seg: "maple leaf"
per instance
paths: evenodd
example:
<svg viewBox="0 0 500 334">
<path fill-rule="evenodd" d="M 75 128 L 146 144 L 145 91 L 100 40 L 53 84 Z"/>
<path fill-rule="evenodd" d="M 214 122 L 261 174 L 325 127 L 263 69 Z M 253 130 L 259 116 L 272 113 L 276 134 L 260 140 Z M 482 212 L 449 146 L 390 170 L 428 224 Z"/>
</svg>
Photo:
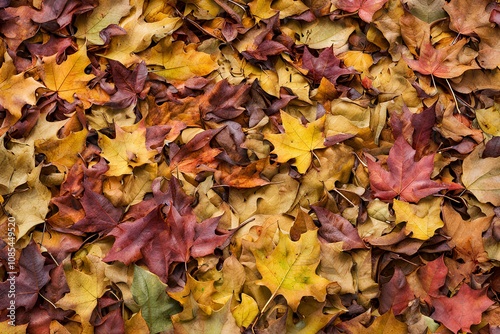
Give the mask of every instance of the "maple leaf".
<svg viewBox="0 0 500 334">
<path fill-rule="evenodd" d="M 73 54 L 67 57 L 66 61 L 61 64 L 57 64 L 57 55 L 42 58 L 43 65 L 40 67 L 41 77 L 47 88 L 57 93 L 59 97 L 72 103 L 75 99 L 74 95 L 78 93 L 83 93 L 86 89 L 86 87 L 89 82 L 95 76 L 92 74 L 86 74 L 85 70 L 90 63 L 91 63 L 87 55 L 87 50 L 86 45 L 83 45 Z"/>
<path fill-rule="evenodd" d="M 337 8 L 344 10 L 348 12 L 358 12 L 359 17 L 365 22 L 370 23 L 372 20 L 374 13 L 383 7 L 388 0 L 337 0 L 336 3 Z"/>
<path fill-rule="evenodd" d="M 427 199 L 423 199 L 419 201 L 418 205 L 416 205 L 394 199 L 393 204 L 393 208 L 396 215 L 396 219 L 395 223 L 398 224 L 402 222 L 406 222 L 405 229 L 408 233 L 411 233 L 411 237 L 422 240 L 427 240 L 433 236 L 436 230 L 444 226 L 444 222 L 440 218 L 442 198 L 431 198 Z"/>
<path fill-rule="evenodd" d="M 390 281 L 385 284 L 381 285 L 380 298 L 380 313 L 386 313 L 391 308 L 394 315 L 398 315 L 402 313 L 408 306 L 409 302 L 414 299 L 414 295 L 408 283 L 402 270 L 398 267 L 394 268 L 394 273 Z"/>
<path fill-rule="evenodd" d="M 332 47 L 327 48 L 319 53 L 318 57 L 314 57 L 309 51 L 307 47 L 304 49 L 304 53 L 302 61 L 302 66 L 309 71 L 308 75 L 312 76 L 314 83 L 319 83 L 323 77 L 327 78 L 329 80 L 334 84 L 338 78 L 343 75 L 356 73 L 353 69 L 344 68 L 340 67 L 341 60 L 334 56 Z"/>
<path fill-rule="evenodd" d="M 367 154 L 367 162 L 369 173 L 370 183 L 374 196 L 384 200 L 390 200 L 398 196 L 404 201 L 412 202 L 416 202 L 425 197 L 436 193 L 444 189 L 448 189 L 451 185 L 441 184 L 429 179 L 433 169 L 434 154 L 428 155 L 423 157 L 417 162 L 413 161 L 416 152 L 406 141 L 401 135 L 396 140 L 393 146 L 389 152 L 389 156 L 387 163 L 389 170 L 385 170 Z"/>
<path fill-rule="evenodd" d="M 116 137 L 112 139 L 105 135 L 99 134 L 99 144 L 102 149 L 101 156 L 105 158 L 109 163 L 109 168 L 105 175 L 114 176 L 118 176 L 131 173 L 134 167 L 140 166 L 148 163 L 152 157 L 157 153 L 153 150 L 146 150 L 146 130 L 144 122 L 139 122 L 127 131 L 115 124 L 115 131 Z"/>
<path fill-rule="evenodd" d="M 336 242 L 343 241 L 342 249 L 349 250 L 355 248 L 365 248 L 365 245 L 359 236 L 357 231 L 347 219 L 324 208 L 316 206 L 311 206 L 318 218 L 321 224 L 318 232 L 319 236 L 328 242 Z"/>
<path fill-rule="evenodd" d="M 134 267 L 134 275 L 131 290 L 132 295 L 134 299 L 141 308 L 141 313 L 149 328 L 150 332 L 155 333 L 165 331 L 172 328 L 170 316 L 181 311 L 178 303 L 174 301 L 167 295 L 166 290 L 167 286 L 155 275 L 136 265 Z"/>
<path fill-rule="evenodd" d="M 219 121 L 232 119 L 237 117 L 243 113 L 244 109 L 242 106 L 248 99 L 251 86 L 246 84 L 234 85 L 230 85 L 227 80 L 220 81 L 204 95 L 199 107 L 203 119 L 219 122 Z"/>
<path fill-rule="evenodd" d="M 322 117 L 304 127 L 301 123 L 300 120 L 284 112 L 281 112 L 281 117 L 285 134 L 265 134 L 265 139 L 269 140 L 274 146 L 273 152 L 278 155 L 277 162 L 284 163 L 292 159 L 296 159 L 291 164 L 296 166 L 299 173 L 303 173 L 307 171 L 312 161 L 312 154 L 315 149 L 325 148 L 324 141 L 323 128 L 325 117 Z"/>
<path fill-rule="evenodd" d="M 457 43 L 436 49 L 431 43 L 427 34 L 421 46 L 418 60 L 409 59 L 404 56 L 403 57 L 408 65 L 414 70 L 425 75 L 432 75 L 441 78 L 452 78 L 460 76 L 467 70 L 480 68 L 475 61 L 475 57 L 466 55 L 463 52 L 465 44 L 467 43 L 467 39 L 460 39 Z"/>
<path fill-rule="evenodd" d="M 432 299 L 435 310 L 431 315 L 432 318 L 442 323 L 449 329 L 455 333 L 461 330 L 467 332 L 471 332 L 470 325 L 481 323 L 481 315 L 486 309 L 495 303 L 486 296 L 487 288 L 476 290 L 471 289 L 466 283 L 460 289 L 456 295 L 450 298 L 446 297 L 438 297 Z"/>
<path fill-rule="evenodd" d="M 15 292 L 16 296 L 15 303 L 16 308 L 23 307 L 28 310 L 32 309 L 35 305 L 40 291 L 50 281 L 49 271 L 53 265 L 45 266 L 45 258 L 41 254 L 38 245 L 32 240 L 22 251 L 19 260 L 19 275 L 15 279 Z M 12 293 L 11 290 L 12 281 L 8 279 L 0 283 L 0 293 L 5 297 L 0 300 L 0 308 L 6 310 L 10 305 L 11 298 L 5 298 Z M 14 274 L 11 274 L 6 276 L 9 278 Z"/>
<path fill-rule="evenodd" d="M 88 132 L 86 128 L 77 132 L 73 132 L 69 135 L 61 139 L 55 137 L 44 139 L 39 139 L 35 141 L 35 146 L 36 152 L 45 154 L 47 162 L 51 163 L 57 167 L 61 171 L 69 170 L 76 162 L 79 158 L 78 154 L 85 148 Z"/>
<path fill-rule="evenodd" d="M 115 60 L 127 66 L 137 61 L 138 57 L 134 53 L 142 51 L 150 45 L 152 40 L 156 42 L 171 34 L 181 26 L 182 22 L 181 18 L 172 16 L 159 11 L 164 10 L 163 6 L 157 6 L 153 3 L 147 2 L 143 0 L 135 0 L 130 3 L 132 6 L 131 14 L 123 18 L 119 23 L 119 27 L 126 31 L 126 34 L 113 37 L 104 55 L 106 58 Z M 170 13 L 174 12 L 169 5 L 165 5 L 170 8 Z"/>
<path fill-rule="evenodd" d="M 152 66 L 152 71 L 157 74 L 171 81 L 184 81 L 196 76 L 205 76 L 217 69 L 217 63 L 210 54 L 203 52 L 197 50 L 197 45 L 193 43 L 186 45 L 181 41 L 172 42 L 168 39 L 164 39 L 154 47 L 148 50 L 148 52 L 141 55 L 145 61 L 147 65 Z M 153 65 L 158 65 L 164 68 L 159 68 Z"/>
<path fill-rule="evenodd" d="M 407 277 L 412 290 L 416 297 L 419 297 L 430 305 L 432 305 L 432 297 L 439 297 L 439 290 L 445 283 L 448 270 L 444 262 L 444 257 L 440 255 L 440 257 L 427 263 L 411 274 Z"/>
<path fill-rule="evenodd" d="M 74 36 L 78 38 L 83 38 L 88 42 L 95 45 L 103 45 L 105 42 L 101 35 L 101 31 L 108 27 L 110 25 L 119 23 L 121 18 L 130 13 L 131 7 L 128 0 L 120 0 L 116 1 L 106 1 L 100 2 L 98 6 L 93 10 L 78 16 L 75 22 L 75 27 L 77 28 L 77 32 Z"/>
<path fill-rule="evenodd" d="M 490 202 L 497 206 L 500 205 L 500 194 L 498 190 L 500 189 L 500 183 L 498 180 L 498 176 L 500 173 L 499 165 L 500 157 L 482 157 L 482 154 L 485 148 L 484 144 L 480 144 L 463 160 L 463 168 L 462 181 L 466 189 L 470 190 L 481 202 Z"/>
<path fill-rule="evenodd" d="M 116 226 L 107 234 L 115 237 L 115 241 L 111 249 L 104 259 L 105 262 L 120 261 L 127 265 L 140 259 L 144 259 L 150 270 L 159 276 L 162 280 L 166 281 L 168 276 L 168 268 L 172 262 L 187 262 L 191 256 L 196 257 L 209 255 L 229 237 L 231 233 L 215 234 L 220 217 L 207 219 L 200 223 L 196 223 L 196 217 L 184 199 L 190 199 L 184 195 L 180 195 L 181 200 L 176 203 L 169 199 L 173 197 L 172 190 L 176 190 L 175 186 L 171 186 L 164 197 L 166 205 L 158 205 L 142 218 L 132 221 L 127 221 Z M 163 208 L 165 212 L 166 218 L 163 217 Z"/>
<path fill-rule="evenodd" d="M 84 181 L 83 184 L 85 190 L 80 202 L 85 212 L 85 217 L 74 224 L 71 228 L 78 231 L 93 233 L 101 233 L 105 234 L 117 225 L 119 220 L 122 215 L 122 211 L 121 208 L 115 208 L 107 198 L 100 194 L 93 191 L 88 182 Z"/>
<path fill-rule="evenodd" d="M 143 98 L 145 94 L 144 87 L 148 72 L 145 64 L 143 61 L 135 67 L 133 71 L 128 70 L 125 66 L 118 62 L 113 60 L 109 60 L 110 72 L 116 87 L 116 92 L 112 94 L 109 101 L 105 104 L 114 108 L 126 108 L 127 106 L 134 105 L 137 101 L 137 97 Z"/>
<path fill-rule="evenodd" d="M 9 111 L 8 115 L 4 120 L 1 128 L 0 129 L 0 135 L 6 132 L 8 128 L 20 119 L 22 115 L 22 107 L 27 104 L 32 105 L 36 104 L 35 90 L 44 86 L 30 77 L 26 77 L 24 73 L 17 73 L 16 68 L 12 60 L 8 54 L 6 54 L 5 59 L 0 69 L 0 106 L 1 106 Z"/>
<path fill-rule="evenodd" d="M 70 261 L 66 261 L 64 269 L 67 283 L 71 291 L 63 296 L 56 304 L 59 307 L 65 310 L 75 310 L 77 314 L 81 317 L 82 325 L 85 333 L 92 331 L 92 327 L 90 323 L 90 319 L 93 311 L 97 305 L 97 301 L 104 293 L 109 282 L 109 280 L 105 275 L 104 270 L 104 266 L 96 266 L 91 263 L 91 272 L 88 273 L 72 268 Z"/>
<path fill-rule="evenodd" d="M 251 250 L 255 257 L 257 269 L 263 278 L 256 283 L 265 286 L 272 292 L 272 298 L 277 295 L 283 295 L 292 309 L 296 311 L 303 296 L 312 296 L 317 300 L 321 302 L 325 300 L 326 292 L 326 287 L 330 282 L 326 279 L 317 275 L 315 271 L 319 263 L 320 250 L 320 246 L 317 240 L 317 231 L 309 231 L 303 234 L 299 240 L 294 242 L 286 235 L 279 231 L 279 242 L 271 253 L 261 249 L 255 248 Z"/>
<path fill-rule="evenodd" d="M 458 0 L 451 2 L 446 2 L 443 4 L 443 8 L 448 14 L 450 18 L 450 28 L 463 35 L 472 35 L 479 27 L 490 26 L 489 13 L 493 9 L 488 5 L 492 2 L 488 0 L 480 0 L 472 3 L 464 0 Z"/>
</svg>

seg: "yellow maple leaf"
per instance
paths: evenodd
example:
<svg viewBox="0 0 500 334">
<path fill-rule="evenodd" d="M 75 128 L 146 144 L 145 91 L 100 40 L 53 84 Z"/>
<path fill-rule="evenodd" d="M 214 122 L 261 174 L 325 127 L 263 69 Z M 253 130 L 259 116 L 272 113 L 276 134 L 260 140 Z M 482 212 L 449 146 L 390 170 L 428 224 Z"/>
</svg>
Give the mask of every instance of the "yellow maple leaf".
<svg viewBox="0 0 500 334">
<path fill-rule="evenodd" d="M 307 296 L 312 296 L 317 300 L 321 302 L 325 300 L 326 294 L 326 287 L 330 281 L 316 274 L 315 271 L 320 261 L 320 245 L 317 238 L 317 230 L 312 230 L 302 234 L 299 240 L 294 242 L 285 234 L 279 231 L 279 241 L 275 248 L 269 253 L 264 249 L 255 248 L 251 250 L 255 257 L 257 269 L 263 278 L 256 283 L 265 286 L 272 292 L 272 298 L 277 295 L 282 295 L 287 301 L 289 306 L 296 312 L 302 297 Z"/>
<path fill-rule="evenodd" d="M 193 43 L 188 45 L 181 41 L 172 42 L 168 39 L 164 39 L 142 56 L 147 65 L 159 65 L 163 67 L 153 71 L 169 80 L 176 80 L 183 81 L 196 76 L 205 76 L 218 68 L 217 62 L 208 54 L 196 50 L 197 45 Z"/>
<path fill-rule="evenodd" d="M 131 14 L 122 19 L 119 26 L 127 32 L 126 34 L 113 37 L 108 49 L 104 55 L 106 58 L 116 60 L 127 66 L 141 60 L 133 53 L 142 51 L 149 47 L 152 41 L 157 42 L 163 38 L 171 34 L 181 26 L 183 22 L 180 17 L 173 17 L 174 13 L 174 8 L 162 1 L 149 1 L 146 5 L 144 0 L 131 0 L 130 4 L 132 7 Z"/>
<path fill-rule="evenodd" d="M 48 89 L 57 92 L 60 98 L 64 99 L 71 103 L 75 100 L 74 93 L 85 92 L 87 84 L 95 75 L 85 73 L 85 69 L 90 63 L 87 53 L 86 45 L 84 45 L 75 53 L 67 57 L 67 59 L 60 64 L 57 64 L 57 54 L 47 57 L 43 57 L 43 64 L 41 72 L 42 79 Z"/>
<path fill-rule="evenodd" d="M 393 205 L 396 216 L 396 224 L 406 221 L 405 231 L 412 232 L 411 237 L 416 239 L 427 240 L 432 237 L 437 229 L 443 227 L 444 224 L 440 217 L 442 198 L 436 197 L 434 198 L 427 198 L 420 200 L 418 204 L 411 204 L 407 202 L 401 201 L 395 199 Z"/>
<path fill-rule="evenodd" d="M 109 163 L 109 169 L 105 174 L 109 176 L 118 176 L 126 174 L 131 174 L 134 167 L 140 166 L 148 163 L 152 157 L 156 154 L 156 151 L 146 149 L 146 129 L 143 122 L 140 122 L 132 127 L 127 127 L 127 131 L 115 125 L 116 138 L 112 139 L 99 133 L 99 145 L 102 150 L 101 154 Z"/>
<path fill-rule="evenodd" d="M 22 114 L 22 107 L 26 104 L 36 105 L 36 98 L 35 93 L 36 89 L 44 86 L 30 77 L 26 78 L 24 72 L 17 74 L 15 66 L 10 56 L 5 52 L 5 60 L 0 69 L 0 105 L 4 107 L 9 112 L 0 131 L 0 135 L 6 132 L 8 128 L 20 119 Z"/>
<path fill-rule="evenodd" d="M 60 139 L 56 137 L 52 137 L 45 140 L 41 139 L 35 141 L 36 152 L 45 154 L 47 161 L 54 165 L 62 172 L 69 170 L 76 162 L 79 158 L 78 154 L 85 148 L 85 143 L 88 132 L 86 128 L 80 131 L 71 133 L 71 134 L 64 138 Z"/>
<path fill-rule="evenodd" d="M 74 310 L 80 317 L 83 329 L 83 333 L 93 333 L 93 328 L 89 321 L 93 311 L 97 305 L 97 301 L 104 293 L 109 280 L 105 276 L 105 266 L 93 266 L 93 270 L 90 274 L 72 268 L 71 262 L 67 262 L 64 266 L 66 280 L 70 290 L 67 294 L 56 303 L 57 306 L 65 310 Z"/>
<path fill-rule="evenodd" d="M 324 144 L 323 128 L 325 116 L 320 118 L 304 127 L 301 123 L 300 120 L 282 111 L 281 116 L 285 133 L 283 134 L 266 134 L 265 139 L 269 140 L 274 146 L 273 152 L 278 155 L 277 162 L 284 163 L 291 159 L 295 159 L 292 165 L 296 166 L 299 173 L 304 173 L 309 167 L 312 161 L 313 150 L 318 149 L 325 148 Z"/>
<path fill-rule="evenodd" d="M 77 17 L 75 24 L 75 26 L 78 30 L 74 37 L 85 39 L 90 43 L 96 45 L 103 45 L 104 42 L 100 35 L 101 31 L 112 24 L 118 24 L 121 18 L 128 14 L 132 8 L 129 4 L 129 0 L 108 0 L 106 1 L 100 1 L 98 6 L 93 10 Z"/>
</svg>

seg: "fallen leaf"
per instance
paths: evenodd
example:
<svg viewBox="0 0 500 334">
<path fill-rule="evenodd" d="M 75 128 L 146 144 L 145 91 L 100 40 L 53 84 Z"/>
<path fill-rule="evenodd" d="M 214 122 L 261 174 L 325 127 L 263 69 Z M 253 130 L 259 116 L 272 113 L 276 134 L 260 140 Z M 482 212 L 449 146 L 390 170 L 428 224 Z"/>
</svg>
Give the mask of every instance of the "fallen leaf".
<svg viewBox="0 0 500 334">
<path fill-rule="evenodd" d="M 282 111 L 281 116 L 285 133 L 283 134 L 266 134 L 265 138 L 273 144 L 274 148 L 273 152 L 278 154 L 277 162 L 284 163 L 292 159 L 296 159 L 291 164 L 296 166 L 299 173 L 303 173 L 307 171 L 312 161 L 312 157 L 314 149 L 320 149 L 326 147 L 323 145 L 324 137 L 322 130 L 325 118 L 320 118 L 313 122 L 303 126 L 298 119 Z"/>
<path fill-rule="evenodd" d="M 0 68 L 0 105 L 9 111 L 8 115 L 4 120 L 0 129 L 0 135 L 6 132 L 8 128 L 18 121 L 22 115 L 22 109 L 26 104 L 31 105 L 35 105 L 37 100 L 35 93 L 38 88 L 43 87 L 40 83 L 36 81 L 31 77 L 26 77 L 24 73 L 17 73 L 16 68 L 10 56 L 6 54 L 5 59 Z"/>
<path fill-rule="evenodd" d="M 193 43 L 187 45 L 182 41 L 171 42 L 167 39 L 162 39 L 162 41 L 149 51 L 142 55 L 145 60 L 147 65 L 151 67 L 152 71 L 170 81 L 183 81 L 198 76 L 205 76 L 217 69 L 217 64 L 211 55 L 197 50 L 197 45 Z M 159 68 L 155 65 L 162 66 Z"/>
<path fill-rule="evenodd" d="M 150 332 L 155 333 L 165 331 L 172 328 L 172 324 L 170 316 L 181 311 L 178 303 L 171 299 L 166 292 L 167 286 L 154 274 L 136 265 L 134 267 L 134 276 L 131 288 L 132 295 L 141 309 L 141 315 L 149 327 Z"/>
<path fill-rule="evenodd" d="M 320 302 L 325 301 L 326 291 L 326 287 L 330 282 L 326 279 L 315 274 L 315 270 L 319 263 L 320 250 L 320 246 L 317 240 L 317 231 L 309 231 L 301 235 L 303 236 L 296 242 L 291 241 L 289 237 L 281 232 L 278 243 L 272 252 L 268 254 L 265 250 L 255 248 L 251 250 L 255 257 L 257 268 L 263 278 L 257 284 L 266 286 L 271 292 L 273 297 L 277 295 L 283 295 L 287 301 L 289 306 L 296 311 L 303 296 L 312 296 Z"/>
<path fill-rule="evenodd" d="M 444 224 L 440 217 L 442 198 L 434 198 L 426 198 L 419 201 L 417 205 L 394 199 L 393 204 L 393 210 L 395 211 L 396 219 L 395 223 L 398 224 L 402 222 L 406 222 L 404 229 L 413 238 L 423 240 L 427 240 L 433 236 L 434 236 L 436 230 L 444 226 Z"/>
<path fill-rule="evenodd" d="M 412 69 L 424 75 L 430 75 L 445 79 L 458 77 L 468 70 L 479 68 L 475 61 L 475 52 L 465 47 L 467 40 L 463 38 L 454 44 L 445 47 L 437 48 L 434 47 L 429 40 L 428 36 L 426 36 L 421 46 L 419 56 L 417 60 L 405 58 L 405 60 Z"/>
<path fill-rule="evenodd" d="M 369 23 L 372 22 L 372 19 L 375 12 L 382 8 L 388 0 L 337 0 L 336 3 L 337 8 L 344 10 L 348 12 L 357 12 L 360 18 L 364 21 Z"/>
<path fill-rule="evenodd" d="M 312 76 L 314 83 L 319 83 L 323 77 L 328 79 L 330 82 L 335 83 L 340 76 L 355 73 L 352 69 L 340 67 L 341 61 L 334 55 L 332 47 L 325 49 L 319 53 L 318 57 L 314 57 L 309 51 L 307 47 L 304 49 L 304 53 L 302 61 L 302 66 L 309 71 L 308 75 Z"/>
<path fill-rule="evenodd" d="M 443 297 L 433 298 L 433 303 L 435 310 L 431 316 L 436 320 L 440 322 L 455 333 L 459 332 L 460 330 L 470 332 L 471 330 L 471 325 L 481 323 L 481 314 L 490 306 L 495 303 L 486 296 L 486 288 L 478 290 L 474 290 L 464 283 L 456 295 L 450 298 L 442 296 Z"/>
<path fill-rule="evenodd" d="M 430 179 L 433 167 L 434 154 L 428 155 L 423 157 L 417 162 L 414 161 L 415 151 L 406 141 L 403 136 L 399 136 L 396 140 L 394 145 L 389 152 L 389 156 L 387 163 L 389 170 L 385 170 L 377 163 L 368 157 L 367 161 L 370 179 L 371 188 L 375 196 L 383 200 L 390 200 L 398 196 L 404 201 L 413 202 L 417 202 L 421 199 L 429 195 L 435 194 L 441 190 L 449 188 L 449 185 L 444 184 L 440 184 Z"/>
<path fill-rule="evenodd" d="M 394 273 L 390 281 L 385 284 L 381 285 L 380 298 L 380 306 L 379 311 L 383 314 L 391 310 L 396 315 L 400 315 L 407 308 L 410 301 L 414 299 L 414 295 L 406 279 L 404 274 L 400 268 L 396 267 L 394 270 Z"/>
<path fill-rule="evenodd" d="M 75 100 L 75 94 L 82 93 L 86 90 L 87 85 L 90 80 L 94 78 L 94 74 L 87 74 L 85 71 L 87 67 L 91 63 L 87 55 L 87 49 L 85 45 L 79 47 L 78 51 L 67 57 L 66 61 L 59 65 L 57 62 L 57 55 L 42 58 L 43 64 L 40 69 L 40 75 L 47 88 L 57 93 L 60 98 L 66 100 L 71 103 Z"/>
<path fill-rule="evenodd" d="M 115 133 L 116 137 L 112 139 L 105 135 L 99 133 L 99 144 L 102 150 L 101 154 L 109 163 L 109 168 L 105 175 L 114 176 L 118 176 L 131 173 L 134 167 L 141 166 L 150 162 L 150 159 L 156 154 L 154 150 L 148 151 L 146 148 L 146 129 L 143 122 L 141 122 L 126 131 L 115 124 Z"/>
<path fill-rule="evenodd" d="M 106 1 L 100 2 L 98 6 L 93 10 L 77 17 L 75 24 L 77 32 L 74 36 L 78 38 L 86 39 L 86 41 L 94 45 L 103 45 L 105 42 L 101 35 L 101 31 L 105 29 L 112 24 L 119 24 L 120 20 L 125 16 L 127 16 L 132 8 L 127 0 L 120 0 L 116 2 L 112 1 Z"/>
<path fill-rule="evenodd" d="M 499 165 L 500 158 L 482 158 L 482 153 L 486 145 L 480 144 L 464 159 L 462 181 L 466 189 L 472 192 L 480 201 L 489 202 L 495 205 L 500 205 L 500 194 L 497 190 L 500 189 L 500 184 L 498 180 L 498 176 L 500 172 Z"/>
</svg>

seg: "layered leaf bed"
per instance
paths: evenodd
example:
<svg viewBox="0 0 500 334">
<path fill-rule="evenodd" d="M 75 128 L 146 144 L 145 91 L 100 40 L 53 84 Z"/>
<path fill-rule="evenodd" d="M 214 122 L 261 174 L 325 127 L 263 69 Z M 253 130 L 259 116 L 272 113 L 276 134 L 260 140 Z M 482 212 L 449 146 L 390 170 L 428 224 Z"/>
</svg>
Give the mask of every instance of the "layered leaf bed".
<svg viewBox="0 0 500 334">
<path fill-rule="evenodd" d="M 0 221 L 0 333 L 494 333 L 500 331 L 500 56 L 500 6 L 496 1 L 331 0 L 187 0 L 183 1 L 105 0 L 0 1 L 0 198 L 2 206 Z M 15 276 L 15 299 L 5 297 L 12 289 L 11 275 Z M 14 299 L 15 313 L 7 310 Z"/>
</svg>

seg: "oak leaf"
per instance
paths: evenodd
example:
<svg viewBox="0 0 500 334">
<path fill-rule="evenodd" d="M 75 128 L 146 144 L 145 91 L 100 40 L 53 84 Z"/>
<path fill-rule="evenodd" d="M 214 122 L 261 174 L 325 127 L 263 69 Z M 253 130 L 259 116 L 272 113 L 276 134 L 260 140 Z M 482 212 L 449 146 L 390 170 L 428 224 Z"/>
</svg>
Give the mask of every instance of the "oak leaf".
<svg viewBox="0 0 500 334">
<path fill-rule="evenodd" d="M 371 156 L 367 155 L 367 162 L 369 173 L 371 188 L 375 196 L 383 200 L 390 200 L 398 196 L 402 200 L 410 202 L 416 202 L 425 197 L 436 193 L 441 190 L 449 188 L 449 185 L 438 183 L 429 179 L 433 169 L 434 154 L 428 155 L 423 157 L 417 162 L 414 161 L 416 151 L 407 143 L 403 136 L 399 136 L 389 152 L 389 157 L 387 161 L 388 170 L 383 169 L 381 165 L 372 160 Z"/>
<path fill-rule="evenodd" d="M 321 117 L 315 121 L 304 126 L 301 124 L 300 120 L 282 111 L 281 116 L 285 133 L 283 134 L 266 134 L 265 139 L 269 140 L 274 146 L 273 152 L 278 155 L 277 162 L 284 163 L 292 159 L 296 159 L 291 164 L 297 167 L 298 173 L 303 173 L 307 171 L 312 161 L 312 156 L 315 149 L 325 148 L 324 141 L 323 128 L 325 117 Z"/>
<path fill-rule="evenodd" d="M 315 271 L 319 263 L 320 251 L 320 247 L 317 237 L 317 231 L 309 231 L 303 234 L 297 242 L 293 242 L 289 237 L 280 231 L 279 234 L 279 242 L 270 254 L 257 248 L 252 249 L 252 253 L 254 254 L 257 268 L 262 277 L 256 284 L 266 286 L 271 292 L 273 296 L 280 295 L 284 296 L 291 308 L 296 311 L 303 296 L 312 296 L 317 300 L 321 302 L 325 300 L 326 294 L 326 286 L 331 282 L 326 279 L 316 274 Z"/>
<path fill-rule="evenodd" d="M 494 302 L 487 297 L 487 288 L 485 288 L 478 290 L 471 289 L 466 283 L 460 289 L 456 295 L 450 298 L 444 296 L 432 299 L 435 310 L 431 315 L 432 318 L 442 323 L 449 329 L 455 333 L 461 331 L 470 332 L 471 325 L 480 323 L 483 312 L 494 303 Z"/>
</svg>

